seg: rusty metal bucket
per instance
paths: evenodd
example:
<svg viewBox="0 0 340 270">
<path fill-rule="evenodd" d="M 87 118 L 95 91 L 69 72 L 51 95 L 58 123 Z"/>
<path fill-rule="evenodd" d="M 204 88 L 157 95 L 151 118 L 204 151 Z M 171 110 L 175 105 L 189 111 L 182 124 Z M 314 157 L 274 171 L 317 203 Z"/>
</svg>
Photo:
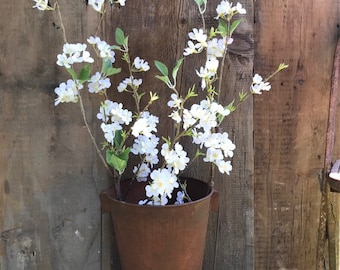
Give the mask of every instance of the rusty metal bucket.
<svg viewBox="0 0 340 270">
<path fill-rule="evenodd" d="M 202 266 L 206 237 L 209 214 L 210 210 L 217 211 L 218 205 L 218 194 L 215 190 L 211 190 L 206 183 L 198 180 L 185 178 L 188 184 L 187 190 L 193 201 L 180 205 L 154 206 L 140 206 L 135 204 L 141 199 L 145 198 L 145 183 L 135 183 L 131 186 L 126 202 L 116 200 L 114 188 L 110 188 L 100 194 L 103 212 L 110 212 L 112 217 L 121 264 L 123 270 L 176 270 L 180 269 L 191 270 L 201 270 Z M 126 189 L 129 185 L 129 181 L 123 181 L 122 186 Z"/>
</svg>

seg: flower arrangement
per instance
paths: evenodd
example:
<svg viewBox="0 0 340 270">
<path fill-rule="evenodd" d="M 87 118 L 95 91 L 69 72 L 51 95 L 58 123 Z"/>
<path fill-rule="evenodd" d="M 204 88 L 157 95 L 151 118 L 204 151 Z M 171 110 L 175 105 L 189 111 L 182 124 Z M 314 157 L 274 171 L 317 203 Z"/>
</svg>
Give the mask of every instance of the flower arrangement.
<svg viewBox="0 0 340 270">
<path fill-rule="evenodd" d="M 149 109 L 159 97 L 156 93 L 142 91 L 142 80 L 138 74 L 150 70 L 150 64 L 140 57 L 131 58 L 128 37 L 121 28 L 115 30 L 115 44 L 111 45 L 97 36 L 92 36 L 87 39 L 87 43 L 68 44 L 58 2 L 51 6 L 47 0 L 34 0 L 33 8 L 58 12 L 65 41 L 62 53 L 57 55 L 57 64 L 67 70 L 71 77 L 54 89 L 56 95 L 55 106 L 66 102 L 79 103 L 86 126 L 99 154 L 102 154 L 86 122 L 85 111 L 81 94 L 85 86 L 91 94 L 100 94 L 103 99 L 97 114 L 105 140 L 103 144 L 106 158 L 101 157 L 105 165 L 112 170 L 118 199 L 123 200 L 119 183 L 130 161 L 129 156 L 134 155 L 140 157 L 140 162 L 133 165 L 133 181 L 148 181 L 145 190 L 145 199 L 140 200 L 139 204 L 162 205 L 168 204 L 170 198 L 174 196 L 173 191 L 179 189 L 175 204 L 181 204 L 191 200 L 186 190 L 186 183 L 179 182 L 179 176 L 193 160 L 199 158 L 217 167 L 220 173 L 229 174 L 232 169 L 231 159 L 236 146 L 230 139 L 227 132 L 221 130 L 220 125 L 243 101 L 253 94 L 260 94 L 271 89 L 269 79 L 277 73 L 286 68 L 286 64 L 280 64 L 276 71 L 266 79 L 256 73 L 247 92 L 240 92 L 238 98 L 227 105 L 218 103 L 223 81 L 222 75 L 229 44 L 233 43 L 233 33 L 242 21 L 241 16 L 247 13 L 240 2 L 235 4 L 222 0 L 216 8 L 216 28 L 206 29 L 204 16 L 208 0 L 194 0 L 202 19 L 203 28 L 194 28 L 188 35 L 188 40 L 183 52 L 183 56 L 170 71 L 166 65 L 157 60 L 153 63 L 160 73 L 155 77 L 162 81 L 170 91 L 167 105 L 172 111 L 169 116 L 174 122 L 174 135 L 162 138 L 158 137 L 157 124 L 162 120 L 157 116 L 150 113 Z M 176 84 L 177 75 L 185 58 L 205 52 L 205 62 L 196 72 L 201 89 L 190 87 L 185 95 L 181 95 Z M 112 77 L 122 71 L 122 67 L 116 67 L 116 54 L 120 54 L 126 65 L 129 76 L 119 83 L 116 89 L 118 93 L 130 93 L 135 103 L 135 111 L 128 110 L 123 104 L 108 98 L 108 91 L 114 91 L 111 86 Z M 125 7 L 125 0 L 89 0 L 88 5 L 98 12 L 104 14 L 107 6 L 115 4 Z M 197 150 L 193 157 L 189 157 L 182 142 L 183 137 L 190 137 Z M 95 71 L 90 70 L 97 58 L 101 63 L 100 69 Z M 91 55 L 87 45 L 92 45 L 96 56 L 95 60 Z M 192 103 L 193 97 L 203 96 L 199 103 Z"/>
</svg>

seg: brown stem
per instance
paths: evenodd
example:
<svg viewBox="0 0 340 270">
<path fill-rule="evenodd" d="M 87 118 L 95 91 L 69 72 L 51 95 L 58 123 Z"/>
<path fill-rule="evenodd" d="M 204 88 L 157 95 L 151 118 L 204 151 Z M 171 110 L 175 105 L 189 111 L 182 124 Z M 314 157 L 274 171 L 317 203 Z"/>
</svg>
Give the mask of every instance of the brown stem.
<svg viewBox="0 0 340 270">
<path fill-rule="evenodd" d="M 58 13 L 58 15 L 60 22 L 60 26 L 62 30 L 63 38 L 64 42 L 67 43 L 66 32 L 63 21 L 62 16 L 60 9 L 60 7 L 57 1 L 56 0 L 54 9 L 56 9 Z"/>
<path fill-rule="evenodd" d="M 91 140 L 94 146 L 97 153 L 105 167 L 111 175 L 112 177 L 113 175 L 113 174 L 105 160 L 100 150 L 97 145 L 96 141 L 90 128 L 88 124 L 85 111 L 84 106 L 80 92 L 78 90 L 78 94 L 80 107 L 81 112 L 85 126 L 89 134 Z"/>
</svg>

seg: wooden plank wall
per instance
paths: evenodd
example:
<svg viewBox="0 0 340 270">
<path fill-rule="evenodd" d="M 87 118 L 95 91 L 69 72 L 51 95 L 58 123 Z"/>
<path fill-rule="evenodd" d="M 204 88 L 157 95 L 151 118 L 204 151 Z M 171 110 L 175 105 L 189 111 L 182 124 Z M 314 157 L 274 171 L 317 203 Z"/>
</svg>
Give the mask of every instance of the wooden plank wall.
<svg viewBox="0 0 340 270">
<path fill-rule="evenodd" d="M 98 197 L 98 192 L 107 185 L 106 177 L 97 164 L 97 159 L 81 119 L 78 107 L 70 104 L 55 108 L 53 90 L 67 75 L 55 64 L 57 55 L 62 49 L 60 25 L 53 14 L 40 12 L 32 9 L 32 1 L 1 1 L 0 29 L 2 37 L 0 41 L 0 169 L 0 231 L 1 235 L 0 262 L 0 270 L 47 269 L 99 269 L 100 255 L 100 221 L 101 216 Z M 64 10 L 69 42 L 78 42 L 93 33 L 95 27 L 92 13 L 87 14 L 86 7 L 82 1 L 73 1 L 71 7 Z M 95 119 L 89 119 L 91 125 L 97 126 Z M 95 111 L 99 102 L 93 101 Z M 60 1 L 61 5 L 69 1 Z"/>
<path fill-rule="evenodd" d="M 298 1 L 247 0 L 242 2 L 249 12 L 237 33 L 226 68 L 225 83 L 221 97 L 227 105 L 239 91 L 247 89 L 252 76 L 254 41 L 255 36 L 255 71 L 268 75 L 282 60 L 290 64 L 290 69 L 274 78 L 272 92 L 255 98 L 254 109 L 251 99 L 230 118 L 224 127 L 238 146 L 233 160 L 234 170 L 228 178 L 215 173 L 215 184 L 220 193 L 220 211 L 211 215 L 204 265 L 204 270 L 245 269 L 316 269 L 316 242 L 319 223 L 320 190 L 318 177 L 323 167 L 326 127 L 331 70 L 335 46 L 339 33 L 339 1 L 302 0 Z M 108 244 L 112 239 L 107 227 L 110 223 L 105 215 L 103 242 L 106 249 L 101 250 L 101 218 L 98 192 L 107 186 L 110 181 L 101 165 L 85 131 L 77 106 L 64 104 L 55 108 L 53 90 L 67 76 L 55 64 L 56 54 L 61 51 L 62 38 L 60 28 L 55 16 L 31 9 L 31 1 L 1 1 L 0 30 L 0 132 L 0 269 L 76 269 L 89 270 L 100 269 L 102 252 L 108 258 Z M 125 8 L 111 9 L 98 31 L 112 43 L 114 27 L 120 26 L 129 34 L 133 53 L 149 60 L 157 59 L 172 66 L 186 44 L 186 34 L 201 21 L 192 1 L 180 1 L 129 0 Z M 73 1 L 70 9 L 63 9 L 69 42 L 81 42 L 96 31 L 97 14 L 85 6 L 85 1 Z M 181 90 L 185 91 L 192 83 L 199 84 L 192 68 L 201 66 L 197 61 L 190 59 L 183 65 L 192 71 L 180 73 Z M 85 96 L 90 124 L 96 131 L 96 137 L 101 138 L 95 117 L 99 101 Z M 163 98 L 169 96 L 162 84 L 154 81 L 155 69 L 144 78 L 149 90 L 158 90 Z M 190 176 L 208 179 L 211 175 L 210 167 L 198 162 L 189 172 Z M 113 258 L 104 260 L 106 268 L 118 269 L 117 255 L 113 250 Z M 214 24 L 215 8 L 219 1 L 213 0 L 210 4 L 208 25 Z M 164 122 L 163 131 L 169 130 L 169 122 Z M 157 109 L 168 115 L 160 103 Z M 60 0 L 61 7 L 70 1 Z M 164 32 L 160 37 L 153 34 L 160 31 Z"/>
<path fill-rule="evenodd" d="M 255 36 L 256 40 L 255 71 L 268 73 L 275 68 L 275 64 L 284 61 L 290 64 L 290 68 L 274 79 L 272 93 L 255 98 L 254 109 L 255 180 L 255 269 L 316 269 L 317 245 L 321 196 L 319 180 L 324 164 L 325 143 L 331 78 L 334 52 L 339 34 L 340 1 L 334 0 L 326 1 L 312 0 L 288 1 L 256 0 L 255 5 Z M 339 151 L 340 144 L 336 141 L 336 147 Z M 337 125 L 340 119 L 338 115 Z"/>
<path fill-rule="evenodd" d="M 100 269 L 102 251 L 105 257 L 103 269 L 108 269 L 112 260 L 112 269 L 118 269 L 117 255 L 114 251 L 110 261 L 107 248 L 111 238 L 107 225 L 107 216 L 103 235 L 105 250 L 101 251 L 101 218 L 98 192 L 110 182 L 92 147 L 80 116 L 78 107 L 71 104 L 65 104 L 55 107 L 53 90 L 60 82 L 65 80 L 67 74 L 55 65 L 56 55 L 62 50 L 62 38 L 59 24 L 55 15 L 33 10 L 31 1 L 14 0 L 9 2 L 1 0 L 0 29 L 3 37 L 0 41 L 0 170 L 0 231 L 1 235 L 0 258 L 0 269 L 83 269 Z M 209 229 L 204 269 L 251 269 L 253 265 L 253 190 L 252 105 L 250 100 L 243 108 L 233 115 L 224 127 L 238 146 L 234 160 L 234 171 L 230 177 L 219 176 L 216 172 L 215 183 L 220 192 L 220 211 L 212 215 Z M 193 1 L 171 1 L 166 3 L 162 1 L 146 0 L 142 1 L 128 1 L 125 8 L 112 8 L 98 31 L 112 43 L 115 26 L 120 26 L 129 34 L 133 55 L 144 57 L 151 63 L 154 58 L 172 66 L 181 55 L 189 32 L 200 23 L 200 17 Z M 227 65 L 222 99 L 227 105 L 240 90 L 247 88 L 250 82 L 253 65 L 253 11 L 252 0 L 243 2 L 248 11 L 244 24 L 237 33 L 238 40 L 232 48 L 232 53 Z M 85 1 L 72 1 L 72 8 L 65 8 L 66 0 L 60 0 L 69 43 L 81 42 L 96 31 L 98 15 L 85 5 Z M 180 81 L 183 92 L 193 83 L 199 85 L 193 66 L 198 69 L 201 64 L 191 58 L 184 65 L 190 72 L 182 71 Z M 98 123 L 94 117 L 99 101 L 85 95 L 90 126 L 94 127 L 99 138 Z M 144 78 L 147 89 L 159 91 L 162 97 L 168 98 L 169 94 L 161 83 L 154 81 L 155 68 Z M 197 162 L 187 174 L 208 180 L 211 175 L 210 167 Z M 219 1 L 210 1 L 208 25 L 214 24 L 215 8 Z M 166 116 L 170 114 L 161 103 L 156 109 Z M 169 121 L 165 121 L 161 130 L 169 132 Z M 113 83 L 118 84 L 122 76 Z M 114 85 L 112 95 L 116 94 Z"/>
</svg>

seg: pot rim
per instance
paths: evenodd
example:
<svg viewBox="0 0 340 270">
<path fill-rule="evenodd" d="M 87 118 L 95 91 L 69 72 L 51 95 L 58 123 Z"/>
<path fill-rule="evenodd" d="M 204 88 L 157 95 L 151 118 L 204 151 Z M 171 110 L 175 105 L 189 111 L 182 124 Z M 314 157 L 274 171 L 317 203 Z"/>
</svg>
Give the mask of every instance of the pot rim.
<svg viewBox="0 0 340 270">
<path fill-rule="evenodd" d="M 153 208 L 164 208 L 183 207 L 190 206 L 190 205 L 198 203 L 209 199 L 213 196 L 213 194 L 217 193 L 217 190 L 211 187 L 205 182 L 198 179 L 193 178 L 189 177 L 179 177 L 182 179 L 188 179 L 200 182 L 206 185 L 207 189 L 207 195 L 201 198 L 182 204 L 159 205 L 140 205 L 136 203 L 132 203 L 124 201 L 117 200 L 114 196 L 110 195 L 113 193 L 114 195 L 115 191 L 111 192 L 110 191 L 115 189 L 114 183 L 113 185 L 112 185 L 107 189 L 102 192 L 103 193 L 111 200 L 112 200 L 123 205 L 131 206 L 132 207 Z M 124 179 L 126 180 L 121 180 L 123 181 L 127 181 L 130 179 Z"/>
</svg>

